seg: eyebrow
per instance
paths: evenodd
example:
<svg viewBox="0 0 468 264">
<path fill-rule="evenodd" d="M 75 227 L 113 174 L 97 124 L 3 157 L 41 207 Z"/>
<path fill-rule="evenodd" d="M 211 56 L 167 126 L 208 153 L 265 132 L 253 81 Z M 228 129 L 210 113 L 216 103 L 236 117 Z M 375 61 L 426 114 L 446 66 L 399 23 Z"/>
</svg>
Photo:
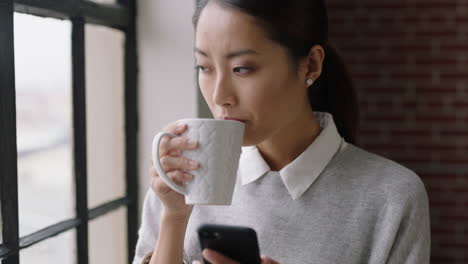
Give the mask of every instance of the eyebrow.
<svg viewBox="0 0 468 264">
<path fill-rule="evenodd" d="M 246 55 L 258 55 L 259 53 L 254 50 L 250 49 L 243 49 L 237 51 L 231 52 L 225 55 L 226 58 L 228 59 L 232 59 L 232 58 L 241 56 Z M 207 53 L 195 47 L 194 51 L 199 54 L 206 57 L 209 57 Z"/>
</svg>

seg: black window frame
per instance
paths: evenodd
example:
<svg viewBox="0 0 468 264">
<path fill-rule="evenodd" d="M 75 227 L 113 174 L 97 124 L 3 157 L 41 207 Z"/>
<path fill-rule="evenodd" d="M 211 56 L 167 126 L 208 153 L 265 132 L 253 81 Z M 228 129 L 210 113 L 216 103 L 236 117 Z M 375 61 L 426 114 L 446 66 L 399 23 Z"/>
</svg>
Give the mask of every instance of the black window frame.
<svg viewBox="0 0 468 264">
<path fill-rule="evenodd" d="M 138 222 L 138 181 L 137 154 L 138 108 L 136 21 L 136 0 L 119 0 L 114 4 L 103 4 L 85 0 L 0 0 L 0 164 L 0 193 L 3 228 L 3 242 L 0 246 L 0 258 L 4 264 L 20 264 L 19 254 L 22 249 L 76 228 L 77 264 L 88 264 L 88 225 L 89 221 L 125 206 L 127 207 L 127 229 L 128 263 L 132 261 L 137 240 Z M 19 237 L 17 145 L 16 120 L 14 40 L 13 16 L 15 12 L 45 17 L 69 20 L 72 24 L 72 82 L 73 112 L 73 150 L 76 203 L 76 217 L 52 225 L 23 237 Z M 86 137 L 85 80 L 85 32 L 84 27 L 87 23 L 100 25 L 122 31 L 125 35 L 124 61 L 125 79 L 124 89 L 125 103 L 125 168 L 126 196 L 88 210 Z"/>
</svg>

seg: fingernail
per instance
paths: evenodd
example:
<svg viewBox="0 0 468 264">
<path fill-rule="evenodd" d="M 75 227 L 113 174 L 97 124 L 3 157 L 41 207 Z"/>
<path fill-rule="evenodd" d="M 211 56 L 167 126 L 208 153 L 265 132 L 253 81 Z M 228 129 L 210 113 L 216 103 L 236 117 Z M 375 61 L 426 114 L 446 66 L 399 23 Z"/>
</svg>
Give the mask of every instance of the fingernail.
<svg viewBox="0 0 468 264">
<path fill-rule="evenodd" d="M 185 179 L 189 181 L 193 180 L 193 175 L 192 175 L 188 173 L 184 173 Z"/>
<path fill-rule="evenodd" d="M 199 143 L 195 140 L 191 139 L 189 141 L 189 145 L 190 147 L 194 147 L 198 145 L 196 144 Z"/>
<path fill-rule="evenodd" d="M 178 124 L 177 127 L 178 132 L 179 131 L 183 129 L 185 125 L 186 124 Z"/>
<path fill-rule="evenodd" d="M 199 164 L 197 161 L 191 160 L 189 163 L 190 167 L 193 169 L 197 168 Z"/>
</svg>

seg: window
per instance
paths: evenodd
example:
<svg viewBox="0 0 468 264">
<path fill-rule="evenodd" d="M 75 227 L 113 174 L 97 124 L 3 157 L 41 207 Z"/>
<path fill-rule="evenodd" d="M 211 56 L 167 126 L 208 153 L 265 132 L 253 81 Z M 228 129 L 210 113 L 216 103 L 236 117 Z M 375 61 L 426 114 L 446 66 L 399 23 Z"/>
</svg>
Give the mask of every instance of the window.
<svg viewBox="0 0 468 264">
<path fill-rule="evenodd" d="M 135 14 L 135 0 L 67 0 L 55 1 L 33 0 L 7 0 L 0 3 L 0 199 L 1 204 L 0 257 L 5 264 L 29 263 L 99 263 L 105 260 L 94 256 L 95 246 L 101 244 L 99 236 L 122 241 L 116 248 L 109 248 L 107 254 L 115 250 L 115 257 L 126 263 L 131 262 L 137 238 L 138 218 L 137 161 L 137 102 Z M 109 169 L 95 165 L 100 157 Z M 116 180 L 110 184 L 111 188 L 98 188 L 112 179 Z M 110 119 L 114 120 L 109 126 L 102 123 Z M 107 221 L 111 221 L 115 225 L 109 226 Z"/>
</svg>

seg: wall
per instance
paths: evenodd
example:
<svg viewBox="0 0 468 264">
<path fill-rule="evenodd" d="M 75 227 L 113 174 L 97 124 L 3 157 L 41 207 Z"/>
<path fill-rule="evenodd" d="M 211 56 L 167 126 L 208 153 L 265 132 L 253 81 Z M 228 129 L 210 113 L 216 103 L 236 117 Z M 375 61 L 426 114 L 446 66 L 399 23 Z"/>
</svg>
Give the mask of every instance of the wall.
<svg viewBox="0 0 468 264">
<path fill-rule="evenodd" d="M 340 50 L 354 78 L 359 95 L 362 114 L 358 145 L 401 163 L 417 172 L 424 182 L 428 191 L 430 202 L 432 233 L 432 263 L 468 263 L 468 41 L 468 0 L 405 0 L 383 1 L 361 0 L 328 0 L 331 25 L 331 39 Z"/>
<path fill-rule="evenodd" d="M 149 171 L 151 156 L 151 145 L 154 135 L 169 123 L 182 118 L 197 117 L 197 89 L 195 85 L 194 72 L 193 38 L 194 34 L 191 21 L 192 13 L 194 9 L 194 1 L 166 1 L 139 1 L 137 23 L 138 27 L 139 71 L 139 109 L 140 113 L 139 138 L 139 149 L 140 205 L 149 186 L 151 177 Z"/>
</svg>

